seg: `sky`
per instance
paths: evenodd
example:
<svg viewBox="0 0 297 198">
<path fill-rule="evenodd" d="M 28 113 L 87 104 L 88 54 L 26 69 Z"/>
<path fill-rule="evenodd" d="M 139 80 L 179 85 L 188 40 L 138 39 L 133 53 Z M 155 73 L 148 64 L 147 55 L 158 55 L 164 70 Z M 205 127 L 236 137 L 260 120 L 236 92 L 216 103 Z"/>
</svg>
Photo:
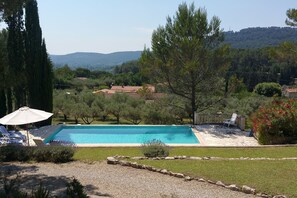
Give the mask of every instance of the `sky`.
<svg viewBox="0 0 297 198">
<path fill-rule="evenodd" d="M 219 17 L 221 21 L 221 28 L 225 31 L 238 31 L 245 28 L 252 27 L 270 27 L 272 26 L 285 27 L 286 11 L 290 8 L 297 8 L 296 0 L 193 0 L 190 1 L 186 0 L 37 0 L 39 11 L 39 19 L 43 34 L 46 41 L 47 49 L 49 54 L 61 55 L 76 52 L 88 52 L 109 53 L 121 51 L 132 51 L 143 50 L 145 46 L 150 48 L 152 32 L 160 26 L 165 26 L 167 16 L 174 17 L 179 5 L 184 2 L 188 4 L 194 3 L 196 8 L 202 7 L 206 9 L 208 14 L 208 19 L 215 15 Z M 3 23 L 0 28 L 3 28 Z"/>
</svg>

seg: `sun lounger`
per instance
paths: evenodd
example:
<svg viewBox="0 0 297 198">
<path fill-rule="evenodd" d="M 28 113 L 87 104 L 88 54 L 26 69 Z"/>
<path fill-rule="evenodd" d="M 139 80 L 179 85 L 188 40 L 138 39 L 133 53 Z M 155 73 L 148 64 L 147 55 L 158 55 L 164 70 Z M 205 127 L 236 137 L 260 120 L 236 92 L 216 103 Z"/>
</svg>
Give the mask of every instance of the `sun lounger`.
<svg viewBox="0 0 297 198">
<path fill-rule="evenodd" d="M 4 136 L 8 137 L 9 138 L 17 139 L 21 139 L 25 141 L 26 140 L 26 136 L 22 134 L 18 131 L 7 131 L 7 129 L 3 126 L 1 124 L 0 129 L 0 133 Z"/>
<path fill-rule="evenodd" d="M 228 119 L 223 122 L 223 124 L 228 126 L 229 128 L 231 124 L 232 127 L 233 126 L 237 126 L 236 125 L 237 114 L 235 113 L 233 113 L 231 117 L 231 119 Z"/>
<path fill-rule="evenodd" d="M 43 146 L 47 146 L 50 144 L 45 144 L 42 139 L 33 139 L 33 140 L 36 145 L 37 146 L 41 147 Z"/>
</svg>

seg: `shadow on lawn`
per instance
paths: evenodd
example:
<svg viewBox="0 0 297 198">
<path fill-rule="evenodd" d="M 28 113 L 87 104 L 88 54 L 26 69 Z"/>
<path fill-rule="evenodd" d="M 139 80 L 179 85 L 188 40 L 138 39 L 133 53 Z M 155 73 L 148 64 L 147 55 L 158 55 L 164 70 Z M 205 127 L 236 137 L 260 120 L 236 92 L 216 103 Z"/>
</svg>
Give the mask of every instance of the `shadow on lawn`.
<svg viewBox="0 0 297 198">
<path fill-rule="evenodd" d="M 18 174 L 19 176 L 16 184 L 21 190 L 30 194 L 33 189 L 37 189 L 40 184 L 50 191 L 51 195 L 59 197 L 65 197 L 66 189 L 66 184 L 72 181 L 73 177 L 69 178 L 64 176 L 50 176 L 43 174 L 37 174 L 38 166 L 33 165 L 25 166 L 21 165 L 4 163 L 4 164 L 0 163 L 0 189 L 3 189 L 3 177 L 10 178 L 15 178 Z M 110 194 L 98 192 L 99 189 L 95 186 L 88 184 L 84 188 L 88 195 L 92 195 L 108 197 L 112 197 Z"/>
</svg>

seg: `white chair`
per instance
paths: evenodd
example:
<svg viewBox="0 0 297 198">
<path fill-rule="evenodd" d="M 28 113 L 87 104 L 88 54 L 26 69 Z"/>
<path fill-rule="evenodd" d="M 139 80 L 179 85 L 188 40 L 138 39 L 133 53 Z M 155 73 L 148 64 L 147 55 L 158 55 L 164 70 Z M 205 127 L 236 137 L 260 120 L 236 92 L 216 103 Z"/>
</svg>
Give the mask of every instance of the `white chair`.
<svg viewBox="0 0 297 198">
<path fill-rule="evenodd" d="M 231 126 L 229 125 L 236 126 L 236 124 L 237 114 L 235 113 L 233 113 L 231 117 L 231 119 L 228 119 L 223 122 L 223 124 L 228 126 L 229 127 Z"/>
</svg>

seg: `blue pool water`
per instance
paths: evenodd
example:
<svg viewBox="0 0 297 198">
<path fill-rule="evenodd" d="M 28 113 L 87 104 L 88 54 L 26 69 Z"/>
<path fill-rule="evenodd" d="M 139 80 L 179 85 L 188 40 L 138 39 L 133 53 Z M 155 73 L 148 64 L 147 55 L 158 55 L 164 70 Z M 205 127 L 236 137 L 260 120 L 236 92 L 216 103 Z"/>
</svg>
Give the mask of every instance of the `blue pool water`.
<svg viewBox="0 0 297 198">
<path fill-rule="evenodd" d="M 64 141 L 71 142 L 75 144 L 111 144 L 113 143 L 118 144 L 125 143 L 127 144 L 132 143 L 136 143 L 140 144 L 154 139 L 159 140 L 167 144 L 200 144 L 190 127 L 186 126 L 63 126 L 51 136 L 45 140 L 45 144 L 52 140 L 57 141 Z"/>
</svg>

